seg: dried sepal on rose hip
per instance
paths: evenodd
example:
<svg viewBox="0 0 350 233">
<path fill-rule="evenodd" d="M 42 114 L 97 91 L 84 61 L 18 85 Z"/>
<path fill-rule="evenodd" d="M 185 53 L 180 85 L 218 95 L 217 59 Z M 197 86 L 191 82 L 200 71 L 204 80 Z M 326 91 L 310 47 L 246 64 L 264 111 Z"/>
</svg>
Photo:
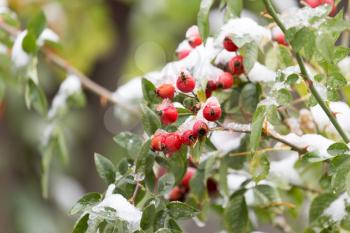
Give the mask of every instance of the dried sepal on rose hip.
<svg viewBox="0 0 350 233">
<path fill-rule="evenodd" d="M 163 125 L 168 125 L 177 121 L 178 117 L 178 113 L 177 110 L 170 101 L 166 99 L 167 100 L 163 100 L 163 102 L 159 105 L 157 106 L 157 110 L 160 116 L 160 119 Z"/>
<path fill-rule="evenodd" d="M 211 121 L 213 122 L 219 120 L 222 114 L 222 112 L 221 107 L 218 101 L 213 99 L 208 99 L 208 100 L 203 110 L 203 116 L 206 120 Z"/>
<path fill-rule="evenodd" d="M 236 52 L 238 49 L 238 48 L 234 42 L 229 37 L 225 37 L 223 43 L 223 47 L 228 51 L 232 52 Z"/>
<path fill-rule="evenodd" d="M 175 89 L 174 85 L 170 84 L 162 84 L 156 88 L 156 93 L 160 98 L 164 99 L 168 98 L 169 99 L 173 99 L 175 94 Z"/>
<path fill-rule="evenodd" d="M 194 137 L 201 139 L 207 136 L 208 132 L 209 132 L 209 128 L 207 124 L 203 121 L 201 120 L 197 120 L 194 124 L 192 129 Z"/>
<path fill-rule="evenodd" d="M 186 32 L 186 38 L 191 46 L 194 48 L 202 44 L 202 39 L 201 39 L 198 27 L 196 25 L 192 25 Z"/>
<path fill-rule="evenodd" d="M 182 138 L 182 143 L 186 145 L 190 146 L 194 145 L 197 139 L 197 137 L 195 137 L 192 130 L 187 130 L 183 132 L 181 136 Z"/>
<path fill-rule="evenodd" d="M 186 93 L 192 92 L 194 89 L 196 84 L 195 80 L 189 72 L 185 71 L 181 71 L 178 77 L 176 84 L 177 87 L 181 92 Z"/>
<path fill-rule="evenodd" d="M 234 82 L 234 79 L 231 73 L 227 72 L 225 72 L 221 74 L 218 79 L 217 83 L 217 87 L 220 88 L 225 89 L 229 89 L 233 86 Z"/>
<path fill-rule="evenodd" d="M 232 58 L 231 58 L 228 64 L 228 68 L 230 72 L 234 75 L 239 75 L 243 73 L 244 73 L 243 58 L 242 56 L 238 55 Z"/>
</svg>

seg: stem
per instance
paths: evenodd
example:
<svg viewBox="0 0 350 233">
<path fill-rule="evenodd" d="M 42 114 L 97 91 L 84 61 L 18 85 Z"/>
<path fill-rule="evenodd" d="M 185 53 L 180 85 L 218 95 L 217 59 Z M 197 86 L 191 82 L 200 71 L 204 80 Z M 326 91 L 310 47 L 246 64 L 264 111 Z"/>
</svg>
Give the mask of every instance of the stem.
<svg viewBox="0 0 350 233">
<path fill-rule="evenodd" d="M 346 134 L 341 127 L 333 114 L 322 99 L 320 95 L 314 86 L 312 81 L 307 72 L 305 66 L 303 59 L 299 52 L 296 52 L 295 55 L 303 78 L 306 83 L 307 83 L 311 93 L 326 114 L 333 125 L 340 135 L 344 142 L 349 143 L 349 140 Z M 271 0 L 263 0 L 266 8 L 268 12 L 286 36 L 287 30 L 286 28 L 278 16 L 271 2 Z"/>
<path fill-rule="evenodd" d="M 60 56 L 55 53 L 47 47 L 42 47 L 40 50 L 45 57 L 54 64 L 68 73 L 73 74 L 78 77 L 83 87 L 95 94 L 106 100 L 123 108 L 132 114 L 138 117 L 139 113 L 137 111 L 116 98 L 113 93 L 105 88 L 94 82 L 81 72 L 71 65 L 64 59 Z M 11 36 L 16 37 L 20 32 L 19 30 L 5 23 L 0 16 L 0 28 Z"/>
</svg>

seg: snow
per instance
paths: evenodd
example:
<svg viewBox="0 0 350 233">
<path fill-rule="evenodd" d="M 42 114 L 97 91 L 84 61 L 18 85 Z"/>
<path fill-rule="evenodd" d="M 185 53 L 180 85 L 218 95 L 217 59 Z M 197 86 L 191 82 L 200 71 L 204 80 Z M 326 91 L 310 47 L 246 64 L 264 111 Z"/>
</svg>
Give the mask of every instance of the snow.
<svg viewBox="0 0 350 233">
<path fill-rule="evenodd" d="M 217 44 L 222 47 L 222 43 L 225 37 L 228 36 L 241 39 L 242 38 L 250 38 L 251 41 L 255 41 L 259 44 L 264 40 L 270 40 L 271 38 L 270 31 L 267 29 L 259 25 L 253 20 L 249 18 L 235 18 L 237 19 L 232 19 L 230 20 L 224 25 L 222 27 L 216 41 Z"/>
<path fill-rule="evenodd" d="M 350 134 L 350 109 L 348 105 L 344 102 L 330 102 L 329 106 L 331 111 L 336 114 L 336 118 L 343 129 L 349 134 Z M 336 130 L 323 110 L 319 105 L 318 105 L 311 107 L 311 112 L 314 119 L 316 123 L 320 129 L 335 135 L 337 135 L 337 131 Z"/>
<path fill-rule="evenodd" d="M 346 193 L 342 193 L 337 199 L 332 202 L 328 208 L 324 210 L 323 215 L 330 216 L 332 220 L 336 221 L 337 222 L 341 221 L 345 216 L 347 213 L 346 208 L 346 204 L 350 203 L 350 198 L 348 194 Z"/>
<path fill-rule="evenodd" d="M 59 37 L 55 32 L 50 29 L 46 28 L 46 30 L 45 28 L 39 37 L 37 41 L 37 45 L 40 47 L 44 45 L 45 41 L 59 42 L 57 41 L 59 41 Z"/>
<path fill-rule="evenodd" d="M 31 59 L 31 56 L 24 51 L 22 45 L 23 40 L 27 33 L 27 31 L 25 30 L 20 33 L 15 40 L 12 50 L 12 60 L 14 63 L 16 67 L 22 67 L 28 65 Z"/>
<path fill-rule="evenodd" d="M 338 67 L 339 67 L 342 74 L 348 79 L 350 78 L 350 57 L 347 57 L 343 59 L 338 63 Z"/>
<path fill-rule="evenodd" d="M 249 175 L 244 172 L 240 173 L 234 173 L 228 174 L 227 179 L 228 189 L 232 191 L 233 192 L 239 189 L 242 183 L 248 179 L 249 177 Z"/>
<path fill-rule="evenodd" d="M 270 161 L 270 171 L 269 176 L 270 178 L 279 180 L 287 182 L 289 184 L 293 184 L 297 185 L 301 184 L 301 179 L 299 174 L 294 167 L 295 164 L 298 159 L 298 153 L 294 151 L 281 151 L 277 152 L 274 152 L 283 159 L 276 161 Z"/>
<path fill-rule="evenodd" d="M 251 82 L 271 82 L 275 81 L 276 75 L 276 73 L 265 66 L 257 62 L 256 62 L 251 70 L 248 74 L 248 77 Z"/>
<path fill-rule="evenodd" d="M 320 17 L 326 16 L 328 13 L 328 7 L 324 5 L 314 8 L 307 7 L 299 8 L 293 8 L 288 11 L 284 12 L 280 17 L 287 29 L 294 27 L 300 27 L 307 26 L 305 27 L 311 26 L 317 28 L 320 24 L 320 23 L 324 22 L 324 19 L 320 18 L 322 19 L 314 20 L 311 24 L 309 20 L 314 19 Z"/>
<path fill-rule="evenodd" d="M 334 141 L 324 137 L 324 136 L 316 134 L 305 134 L 301 136 L 299 136 L 293 133 L 291 133 L 283 137 L 284 139 L 302 148 L 306 148 L 308 152 L 313 152 L 317 154 L 318 155 L 318 159 L 316 160 L 322 160 L 327 159 L 332 157 L 332 156 L 328 154 L 327 150 L 329 146 L 336 142 L 334 142 Z"/>
<path fill-rule="evenodd" d="M 226 153 L 238 148 L 240 145 L 240 143 L 243 136 L 244 138 L 244 134 L 234 132 L 224 131 L 213 131 L 213 132 L 210 138 L 211 141 L 218 150 L 223 152 Z"/>
<path fill-rule="evenodd" d="M 51 118 L 55 117 L 61 109 L 65 107 L 67 99 L 72 95 L 81 91 L 81 84 L 79 78 L 72 74 L 70 74 L 61 84 L 58 92 L 54 98 L 52 102 L 52 105 L 48 113 L 48 117 Z"/>
<path fill-rule="evenodd" d="M 23 40 L 27 34 L 27 30 L 23 30 L 25 31 L 20 32 L 16 39 L 15 40 L 12 50 L 12 60 L 14 63 L 16 67 L 23 67 L 29 64 L 31 57 L 28 53 L 25 52 L 22 46 Z M 52 41 L 57 42 L 59 39 L 58 35 L 51 30 L 49 29 L 45 29 L 38 38 L 37 43 L 38 46 L 42 46 L 46 40 L 48 41 Z"/>
<path fill-rule="evenodd" d="M 92 212 L 96 214 L 104 212 L 106 207 L 114 209 L 116 212 L 116 216 L 122 220 L 126 221 L 131 232 L 135 231 L 135 230 L 139 229 L 142 213 L 140 210 L 128 202 L 128 200 L 121 195 L 119 194 L 113 194 L 114 188 L 115 190 L 115 184 L 110 184 L 106 192 L 105 197 L 101 202 L 92 208 Z"/>
</svg>

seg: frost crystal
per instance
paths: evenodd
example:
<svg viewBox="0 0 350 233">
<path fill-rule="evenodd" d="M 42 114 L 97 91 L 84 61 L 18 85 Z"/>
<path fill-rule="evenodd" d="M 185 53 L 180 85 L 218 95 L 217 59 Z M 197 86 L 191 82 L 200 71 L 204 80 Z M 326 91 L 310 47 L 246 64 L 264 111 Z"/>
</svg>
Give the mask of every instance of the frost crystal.
<svg viewBox="0 0 350 233">
<path fill-rule="evenodd" d="M 119 194 L 113 194 L 113 190 L 115 189 L 115 184 L 110 184 L 106 192 L 105 198 L 97 205 L 92 208 L 92 218 L 94 218 L 94 214 L 104 213 L 106 207 L 114 209 L 116 217 L 128 223 L 128 229 L 132 232 L 133 232 L 139 228 L 142 215 L 142 212 L 134 206 L 128 202 L 128 200 L 121 195 Z"/>
</svg>

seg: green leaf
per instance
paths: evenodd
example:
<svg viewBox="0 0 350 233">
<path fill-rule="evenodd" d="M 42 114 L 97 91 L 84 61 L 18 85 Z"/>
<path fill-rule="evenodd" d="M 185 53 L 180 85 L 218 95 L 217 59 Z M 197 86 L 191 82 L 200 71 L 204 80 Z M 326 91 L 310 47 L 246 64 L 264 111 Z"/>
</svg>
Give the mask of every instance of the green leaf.
<svg viewBox="0 0 350 233">
<path fill-rule="evenodd" d="M 341 46 L 339 46 L 335 47 L 334 63 L 336 64 L 343 59 L 348 56 L 350 52 L 350 48 L 345 47 Z"/>
<path fill-rule="evenodd" d="M 174 219 L 170 218 L 166 221 L 166 224 L 165 224 L 167 228 L 171 229 L 173 233 L 183 233 L 183 232 L 181 228 Z"/>
<path fill-rule="evenodd" d="M 115 172 L 116 170 L 113 164 L 110 160 L 103 156 L 99 154 L 95 153 L 94 160 L 95 158 L 95 163 L 97 171 L 101 179 L 108 184 L 114 183 L 115 181 Z"/>
<path fill-rule="evenodd" d="M 334 73 L 330 75 L 327 80 L 327 87 L 333 89 L 337 90 L 347 85 L 347 82 L 344 76 L 340 73 Z"/>
<path fill-rule="evenodd" d="M 157 97 L 156 92 L 156 88 L 153 83 L 148 80 L 144 78 L 142 78 L 142 89 L 143 95 L 145 100 L 150 103 L 154 103 Z"/>
<path fill-rule="evenodd" d="M 80 218 L 76 223 L 74 226 L 72 233 L 85 233 L 87 231 L 88 227 L 89 214 L 86 214 Z"/>
<path fill-rule="evenodd" d="M 32 79 L 28 79 L 27 82 L 25 90 L 25 99 L 28 110 L 32 107 L 40 114 L 44 116 L 47 114 L 47 100 L 45 95 L 43 91 Z"/>
<path fill-rule="evenodd" d="M 34 34 L 30 32 L 27 32 L 25 37 L 24 38 L 22 42 L 22 47 L 25 52 L 29 54 L 35 54 L 37 52 L 37 48 L 36 39 Z"/>
<path fill-rule="evenodd" d="M 144 105 L 141 105 L 142 113 L 143 113 L 142 116 L 144 129 L 148 135 L 153 135 L 157 129 L 161 128 L 161 123 L 158 115 L 148 107 Z"/>
<path fill-rule="evenodd" d="M 171 156 L 171 158 L 169 158 L 169 163 L 170 167 L 169 168 L 169 172 L 173 174 L 176 180 L 175 184 L 176 183 L 180 182 L 180 181 L 185 174 L 187 167 L 188 160 L 187 157 L 187 147 L 183 146 L 182 146 L 180 150 Z"/>
<path fill-rule="evenodd" d="M 303 27 L 303 28 L 296 32 L 292 41 L 291 42 L 292 45 L 294 50 L 297 52 L 298 52 L 307 44 L 309 40 L 315 39 L 315 37 L 313 33 L 310 28 L 306 27 Z"/>
<path fill-rule="evenodd" d="M 226 11 L 228 11 L 228 16 L 229 14 L 230 18 L 235 17 L 239 17 L 243 8 L 243 0 L 225 0 L 226 5 L 227 7 Z"/>
<path fill-rule="evenodd" d="M 269 185 L 257 185 L 253 190 L 254 196 L 254 200 L 255 204 L 262 208 L 263 208 L 275 202 L 279 202 L 282 200 L 281 199 L 277 190 L 273 187 Z"/>
<path fill-rule="evenodd" d="M 333 143 L 335 144 L 330 145 L 327 150 L 328 153 L 333 156 L 342 155 L 348 152 L 349 152 L 349 150 L 348 146 L 344 143 Z"/>
<path fill-rule="evenodd" d="M 266 106 L 262 105 L 257 108 L 255 113 L 254 113 L 251 127 L 250 142 L 250 149 L 253 151 L 255 151 L 259 145 L 262 131 L 263 123 L 265 119 L 266 113 Z"/>
<path fill-rule="evenodd" d="M 347 176 L 350 172 L 350 159 L 347 159 L 338 167 L 335 173 L 332 178 L 331 185 L 334 194 L 338 194 L 344 192 L 346 187 L 346 178 Z"/>
<path fill-rule="evenodd" d="M 35 39 L 39 37 L 42 32 L 45 28 L 47 23 L 46 20 L 46 18 L 43 12 L 41 11 L 31 19 L 28 24 L 27 28 L 29 32 L 33 33 Z"/>
<path fill-rule="evenodd" d="M 195 216 L 198 212 L 198 210 L 191 206 L 185 203 L 176 201 L 174 201 L 167 204 L 167 207 L 169 211 L 170 216 L 171 216 L 175 219 L 182 219 L 191 218 Z"/>
<path fill-rule="evenodd" d="M 161 195 L 163 195 L 167 193 L 171 190 L 175 183 L 175 178 L 172 173 L 168 173 L 164 175 L 159 179 L 158 186 L 158 193 Z"/>
<path fill-rule="evenodd" d="M 136 164 L 136 172 L 143 172 L 145 168 L 147 160 L 148 157 L 150 152 L 150 147 L 151 141 L 150 139 L 146 141 L 145 141 L 141 147 L 141 148 L 137 157 Z"/>
<path fill-rule="evenodd" d="M 49 174 L 50 166 L 53 155 L 52 147 L 50 145 L 49 147 L 45 147 L 41 153 L 42 154 L 41 167 L 42 172 L 41 177 L 41 182 L 42 194 L 44 198 L 46 198 L 48 197 L 49 189 L 48 191 L 49 179 Z"/>
<path fill-rule="evenodd" d="M 244 195 L 245 190 L 240 190 L 236 192 L 235 192 L 232 197 L 231 197 L 227 206 L 224 211 L 224 223 L 227 230 L 231 233 L 245 233 L 249 232 L 249 227 L 248 210 Z"/>
<path fill-rule="evenodd" d="M 286 46 L 280 45 L 278 47 L 279 51 L 280 65 L 282 65 L 282 67 L 286 67 L 293 66 L 294 64 L 292 57 L 293 57 L 290 51 Z"/>
<path fill-rule="evenodd" d="M 283 89 L 278 90 L 276 94 L 276 98 L 278 103 L 281 105 L 285 105 L 291 102 L 292 98 L 292 96 L 290 92 L 290 91 L 285 88 L 281 88 Z"/>
<path fill-rule="evenodd" d="M 157 230 L 156 233 L 174 233 L 169 229 L 165 228 L 161 228 Z"/>
<path fill-rule="evenodd" d="M 350 215 L 348 214 L 341 220 L 340 225 L 340 226 L 344 229 L 348 231 L 350 231 Z"/>
<path fill-rule="evenodd" d="M 137 135 L 130 132 L 121 132 L 121 133 L 114 137 L 113 140 L 122 148 L 126 150 L 126 154 L 127 153 L 129 158 L 136 159 L 142 145 L 142 139 Z"/>
<path fill-rule="evenodd" d="M 102 199 L 102 195 L 100 193 L 92 192 L 93 193 L 88 193 L 78 200 L 76 204 L 71 208 L 70 213 L 72 215 L 76 214 L 80 212 L 84 211 L 94 205 L 98 203 Z"/>
<path fill-rule="evenodd" d="M 315 221 L 320 217 L 321 217 L 325 209 L 327 209 L 329 206 L 336 198 L 337 197 L 330 193 L 323 193 L 318 196 L 312 201 L 309 213 L 309 222 L 311 223 Z"/>
<path fill-rule="evenodd" d="M 291 74 L 287 77 L 286 82 L 287 84 L 292 85 L 296 83 L 299 79 L 299 78 L 298 74 L 292 73 L 294 74 Z"/>
<path fill-rule="evenodd" d="M 248 73 L 252 69 L 254 65 L 257 60 L 258 56 L 258 46 L 256 42 L 255 41 L 251 41 L 243 45 L 243 47 L 240 47 L 239 51 L 241 55 L 242 56 L 244 57 L 243 61 L 244 67 L 245 72 Z"/>
<path fill-rule="evenodd" d="M 199 11 L 197 17 L 197 22 L 202 40 L 205 41 L 206 39 L 209 35 L 209 13 L 211 8 L 215 1 L 213 0 L 202 0 L 200 6 Z"/>
<path fill-rule="evenodd" d="M 334 55 L 334 41 L 332 35 L 329 33 L 324 32 L 316 37 L 316 44 L 317 50 L 322 57 L 322 58 L 328 62 L 332 62 Z"/>
<path fill-rule="evenodd" d="M 269 173 L 270 165 L 269 161 L 266 155 L 267 154 L 258 154 L 254 156 L 250 162 L 250 172 L 252 173 L 253 179 L 256 181 L 254 182 L 258 182 L 263 179 L 266 178 Z"/>
<path fill-rule="evenodd" d="M 239 97 L 239 105 L 242 110 L 246 112 L 253 113 L 254 113 L 255 110 L 257 106 L 259 99 L 260 92 L 256 84 L 248 83 L 243 88 Z"/>
<path fill-rule="evenodd" d="M 141 220 L 140 225 L 143 230 L 147 230 L 148 229 L 152 226 L 153 226 L 154 221 L 156 213 L 156 208 L 154 204 L 151 204 L 149 205 L 143 209 L 143 212 Z"/>
</svg>

